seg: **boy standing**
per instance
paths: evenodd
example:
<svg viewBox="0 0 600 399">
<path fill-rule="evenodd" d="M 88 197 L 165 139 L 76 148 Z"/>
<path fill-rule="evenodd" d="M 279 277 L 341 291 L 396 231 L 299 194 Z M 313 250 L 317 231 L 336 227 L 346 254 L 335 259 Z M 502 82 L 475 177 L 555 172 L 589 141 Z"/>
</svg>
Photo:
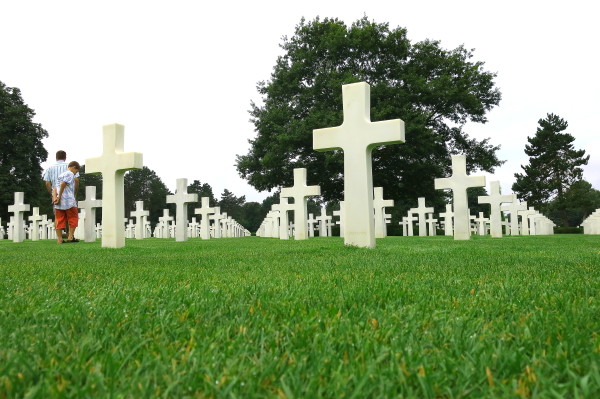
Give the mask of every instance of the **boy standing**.
<svg viewBox="0 0 600 399">
<path fill-rule="evenodd" d="M 68 169 L 58 176 L 56 184 L 53 191 L 53 202 L 55 205 L 57 244 L 63 244 L 62 231 L 66 228 L 67 220 L 69 225 L 67 242 L 78 242 L 74 237 L 75 230 L 78 225 L 78 212 L 77 203 L 75 197 L 75 187 L 76 181 L 75 176 L 79 173 L 80 167 L 79 162 L 73 161 L 68 164 Z"/>
</svg>

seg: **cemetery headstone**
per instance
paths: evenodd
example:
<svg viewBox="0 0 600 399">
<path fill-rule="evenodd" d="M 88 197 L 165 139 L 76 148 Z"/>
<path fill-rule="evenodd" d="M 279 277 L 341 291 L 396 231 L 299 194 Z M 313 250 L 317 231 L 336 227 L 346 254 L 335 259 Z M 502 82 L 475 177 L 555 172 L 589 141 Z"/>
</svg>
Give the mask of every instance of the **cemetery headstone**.
<svg viewBox="0 0 600 399">
<path fill-rule="evenodd" d="M 124 175 L 127 170 L 143 168 L 143 161 L 142 154 L 133 152 L 123 153 L 124 143 L 124 126 L 117 124 L 103 126 L 103 153 L 101 157 L 85 159 L 86 173 L 101 173 L 103 178 L 102 237 L 102 247 L 119 248 L 125 246 L 125 233 L 122 227 L 122 220 L 125 214 L 124 205 Z"/>
<path fill-rule="evenodd" d="M 373 208 L 372 157 L 372 150 L 379 145 L 400 143 L 404 142 L 404 122 L 398 119 L 394 120 L 375 122 L 370 122 L 370 86 L 364 82 L 345 85 L 342 88 L 344 121 L 341 126 L 330 128 L 313 130 L 313 148 L 318 151 L 343 150 L 344 162 L 344 198 L 346 209 L 344 236 L 345 245 L 371 248 L 375 246 L 374 220 L 372 212 Z"/>
<path fill-rule="evenodd" d="M 308 238 L 306 226 L 307 214 L 307 198 L 313 196 L 317 196 L 321 194 L 320 186 L 307 186 L 307 169 L 303 168 L 294 168 L 294 187 L 282 188 L 280 196 L 284 198 L 293 198 L 295 203 L 290 206 L 294 213 L 295 234 L 294 237 L 297 240 L 304 240 Z"/>
<path fill-rule="evenodd" d="M 467 188 L 474 187 L 483 187 L 486 185 L 485 176 L 468 176 L 466 172 L 466 155 L 452 155 L 452 176 L 448 178 L 438 178 L 434 180 L 435 189 L 451 189 L 453 197 L 454 221 L 454 240 L 466 240 L 470 239 L 469 217 L 467 197 Z"/>
</svg>

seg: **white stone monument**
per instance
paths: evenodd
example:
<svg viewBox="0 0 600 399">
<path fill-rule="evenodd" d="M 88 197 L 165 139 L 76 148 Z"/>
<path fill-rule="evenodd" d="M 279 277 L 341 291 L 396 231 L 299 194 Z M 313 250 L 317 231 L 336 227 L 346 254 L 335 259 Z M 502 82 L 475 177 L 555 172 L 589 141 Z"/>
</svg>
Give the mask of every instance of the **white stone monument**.
<svg viewBox="0 0 600 399">
<path fill-rule="evenodd" d="M 307 186 L 307 170 L 304 168 L 294 168 L 294 187 L 282 188 L 280 196 L 284 198 L 293 198 L 294 202 L 291 206 L 291 208 L 294 212 L 294 217 L 295 233 L 294 238 L 297 240 L 304 240 L 308 238 L 306 226 L 307 214 L 307 198 L 313 196 L 317 196 L 321 194 L 320 186 Z"/>
<path fill-rule="evenodd" d="M 490 233 L 491 237 L 498 238 L 502 237 L 502 224 L 501 203 L 509 203 L 513 201 L 514 195 L 501 195 L 500 181 L 490 181 L 490 194 L 487 196 L 479 196 L 477 201 L 481 204 L 486 203 L 490 204 Z"/>
<path fill-rule="evenodd" d="M 85 210 L 86 217 L 83 224 L 84 241 L 89 242 L 95 242 L 97 238 L 95 233 L 96 215 L 96 209 L 102 207 L 102 200 L 96 199 L 96 186 L 87 186 L 85 189 L 86 195 L 85 200 L 78 203 L 78 208 Z"/>
<path fill-rule="evenodd" d="M 501 210 L 509 212 L 510 222 L 510 235 L 519 235 L 519 223 L 518 212 L 521 211 L 527 210 L 527 202 L 519 202 L 516 195 L 513 194 L 511 202 L 508 204 L 501 206 Z"/>
<path fill-rule="evenodd" d="M 327 216 L 325 206 L 321 206 L 321 215 L 317 216 L 317 220 L 319 224 L 319 236 L 322 237 L 328 237 L 327 222 L 332 220 L 332 216 Z"/>
<path fill-rule="evenodd" d="M 200 228 L 200 238 L 205 240 L 210 238 L 210 215 L 215 213 L 216 208 L 210 206 L 210 197 L 201 197 L 201 208 L 195 208 L 194 214 L 198 214 L 201 215 Z"/>
<path fill-rule="evenodd" d="M 453 234 L 453 220 L 454 214 L 452 210 L 452 205 L 450 204 L 446 204 L 446 211 L 439 214 L 439 216 L 443 218 L 444 228 L 444 235 L 447 236 L 452 236 Z"/>
<path fill-rule="evenodd" d="M 448 178 L 439 178 L 434 180 L 435 189 L 451 189 L 453 197 L 454 221 L 454 240 L 470 240 L 469 216 L 467 196 L 467 188 L 474 187 L 483 187 L 486 185 L 485 176 L 468 176 L 466 172 L 466 155 L 452 155 L 452 176 Z"/>
<path fill-rule="evenodd" d="M 387 235 L 385 217 L 385 208 L 394 206 L 394 200 L 385 200 L 383 197 L 383 187 L 374 187 L 374 197 L 373 201 L 375 216 L 375 238 L 385 238 Z"/>
<path fill-rule="evenodd" d="M 345 214 L 345 205 L 344 201 L 340 201 L 339 206 L 340 204 L 340 209 L 336 211 L 333 211 L 333 216 L 335 216 L 339 217 L 339 221 L 335 222 L 340 226 L 340 237 L 344 237 Z"/>
<path fill-rule="evenodd" d="M 280 196 L 280 204 L 272 204 L 272 210 L 277 211 L 279 215 L 279 238 L 285 240 L 289 239 L 289 235 L 288 224 L 289 224 L 288 211 L 295 209 L 293 204 L 289 204 L 287 197 Z"/>
<path fill-rule="evenodd" d="M 25 239 L 24 213 L 30 211 L 30 204 L 24 204 L 24 192 L 14 192 L 14 204 L 8 206 L 8 213 L 14 213 L 14 220 L 11 216 L 12 228 L 12 234 L 8 233 L 11 237 L 13 242 L 19 243 L 24 241 Z"/>
<path fill-rule="evenodd" d="M 119 248 L 125 246 L 125 233 L 122 227 L 122 221 L 125 215 L 124 206 L 124 175 L 127 170 L 143 168 L 143 159 L 142 154 L 133 152 L 123 153 L 124 143 L 124 126 L 117 124 L 103 126 L 103 152 L 102 157 L 86 159 L 86 173 L 101 173 L 103 178 L 102 237 L 102 247 Z"/>
<path fill-rule="evenodd" d="M 169 209 L 163 209 L 163 216 L 159 217 L 159 226 L 157 227 L 159 230 L 159 234 L 160 238 L 166 238 L 164 239 L 170 238 L 170 229 L 169 222 L 172 222 L 174 218 L 173 217 L 169 215 Z"/>
<path fill-rule="evenodd" d="M 418 208 L 410 208 L 409 213 L 418 215 L 419 236 L 427 236 L 426 215 L 434 212 L 434 207 L 426 207 L 425 198 L 420 196 L 418 199 Z"/>
<path fill-rule="evenodd" d="M 42 220 L 42 215 L 39 214 L 39 207 L 33 207 L 32 215 L 28 218 L 29 220 L 32 224 L 32 230 L 31 237 L 32 241 L 38 241 L 40 238 L 40 224 Z"/>
<path fill-rule="evenodd" d="M 330 128 L 313 130 L 313 149 L 323 151 L 342 149 L 344 157 L 344 198 L 346 210 L 344 237 L 345 245 L 350 245 L 369 248 L 375 247 L 375 239 L 373 211 L 372 150 L 379 145 L 400 143 L 404 143 L 404 122 L 398 119 L 388 121 L 370 122 L 370 86 L 364 82 L 345 85 L 342 86 L 344 120 L 341 126 Z"/>
<path fill-rule="evenodd" d="M 187 178 L 180 178 L 176 180 L 176 191 L 174 195 L 168 195 L 166 198 L 166 202 L 175 204 L 176 208 L 175 237 L 176 241 L 180 242 L 188 240 L 187 239 L 188 208 L 186 204 L 198 201 L 198 194 L 194 193 L 187 193 Z"/>
<path fill-rule="evenodd" d="M 133 218 L 135 218 L 135 239 L 143 239 L 146 237 L 146 233 L 145 233 L 147 217 L 149 216 L 149 211 L 144 209 L 144 201 L 136 201 L 135 206 L 136 210 L 131 212 L 130 215 Z"/>
</svg>

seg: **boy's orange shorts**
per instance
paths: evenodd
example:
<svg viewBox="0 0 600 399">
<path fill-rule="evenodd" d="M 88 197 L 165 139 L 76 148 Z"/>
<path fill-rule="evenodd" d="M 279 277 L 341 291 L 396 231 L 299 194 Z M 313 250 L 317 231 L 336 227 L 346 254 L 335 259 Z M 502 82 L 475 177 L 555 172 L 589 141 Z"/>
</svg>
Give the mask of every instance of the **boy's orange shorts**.
<svg viewBox="0 0 600 399">
<path fill-rule="evenodd" d="M 65 210 L 56 209 L 55 211 L 56 223 L 57 221 L 56 228 L 59 229 L 65 229 L 66 227 L 67 220 L 70 227 L 73 228 L 78 226 L 78 207 L 72 207 L 72 208 Z"/>
</svg>

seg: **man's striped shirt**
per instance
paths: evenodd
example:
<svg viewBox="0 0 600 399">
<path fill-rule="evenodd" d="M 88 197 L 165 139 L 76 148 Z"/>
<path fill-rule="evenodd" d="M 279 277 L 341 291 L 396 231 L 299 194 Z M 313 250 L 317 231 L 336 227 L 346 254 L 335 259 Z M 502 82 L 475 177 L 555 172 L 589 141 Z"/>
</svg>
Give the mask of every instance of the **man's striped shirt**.
<svg viewBox="0 0 600 399">
<path fill-rule="evenodd" d="M 68 164 L 63 160 L 58 160 L 55 164 L 50 166 L 43 174 L 43 180 L 51 183 L 53 188 L 56 186 L 58 181 L 58 177 L 63 173 L 68 170 Z M 79 178 L 79 172 L 74 176 Z"/>
</svg>

